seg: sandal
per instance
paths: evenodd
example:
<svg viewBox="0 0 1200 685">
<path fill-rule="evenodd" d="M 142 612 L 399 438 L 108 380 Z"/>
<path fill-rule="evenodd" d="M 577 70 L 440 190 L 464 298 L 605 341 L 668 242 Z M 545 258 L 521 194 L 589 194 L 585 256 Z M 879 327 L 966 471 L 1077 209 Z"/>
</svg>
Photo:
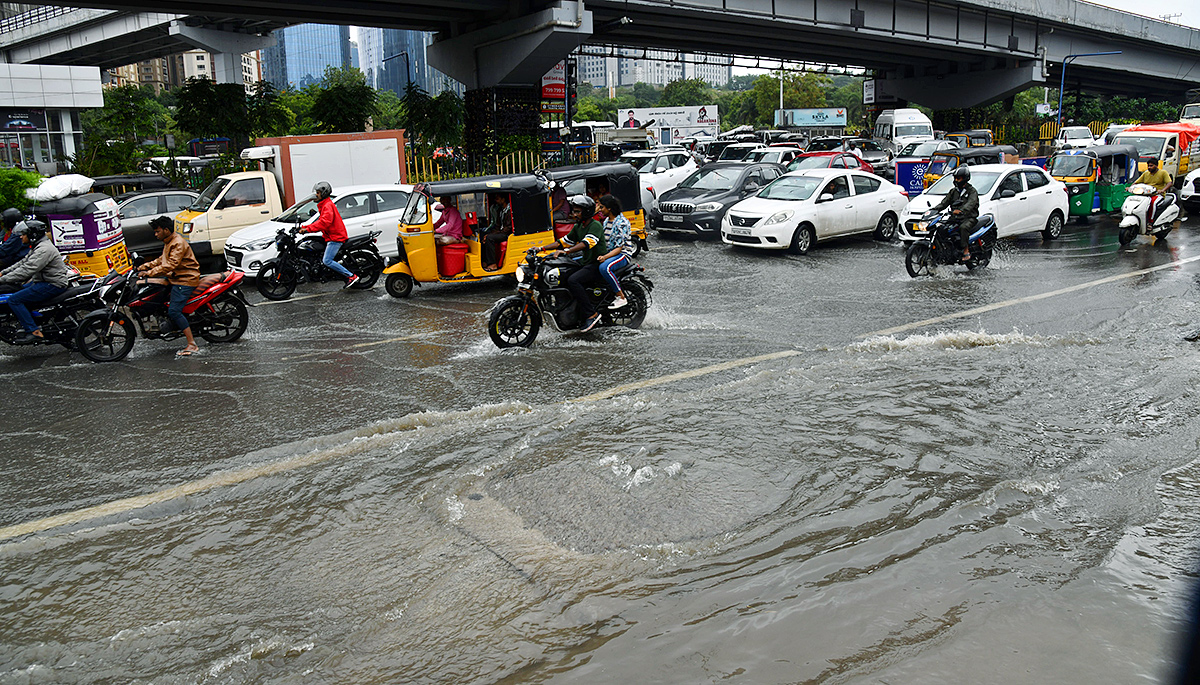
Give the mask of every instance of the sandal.
<svg viewBox="0 0 1200 685">
<path fill-rule="evenodd" d="M 180 350 L 176 353 L 176 357 L 184 357 L 191 356 L 199 352 L 199 347 L 185 347 L 184 349 Z"/>
</svg>

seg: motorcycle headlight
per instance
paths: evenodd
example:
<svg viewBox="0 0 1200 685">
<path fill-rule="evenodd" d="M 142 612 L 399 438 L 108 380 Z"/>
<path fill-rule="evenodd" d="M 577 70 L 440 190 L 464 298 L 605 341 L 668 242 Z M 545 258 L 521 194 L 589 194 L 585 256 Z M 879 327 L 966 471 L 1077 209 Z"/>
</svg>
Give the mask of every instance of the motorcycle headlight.
<svg viewBox="0 0 1200 685">
<path fill-rule="evenodd" d="M 272 237 L 268 237 L 245 244 L 242 249 L 249 251 L 256 251 L 264 249 L 272 245 L 276 240 Z"/>
<path fill-rule="evenodd" d="M 790 219 L 794 213 L 792 210 L 785 210 L 775 214 L 768 219 L 765 225 L 773 225 L 783 223 Z"/>
<path fill-rule="evenodd" d="M 718 202 L 709 202 L 700 204 L 695 207 L 695 211 L 700 212 L 711 212 L 718 211 L 724 206 Z"/>
<path fill-rule="evenodd" d="M 526 281 L 527 276 L 525 268 L 521 266 L 518 266 L 515 271 L 514 275 L 518 283 L 522 283 Z"/>
</svg>

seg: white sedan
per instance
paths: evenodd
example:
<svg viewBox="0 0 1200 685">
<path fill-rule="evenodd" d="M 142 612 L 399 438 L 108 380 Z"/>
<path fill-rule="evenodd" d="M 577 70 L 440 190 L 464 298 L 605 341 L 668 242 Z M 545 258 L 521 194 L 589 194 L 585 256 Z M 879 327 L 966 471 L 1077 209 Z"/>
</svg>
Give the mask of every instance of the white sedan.
<svg viewBox="0 0 1200 685">
<path fill-rule="evenodd" d="M 1179 187 L 1179 198 L 1184 203 L 1188 203 L 1200 206 L 1200 168 L 1187 173 Z"/>
<path fill-rule="evenodd" d="M 908 202 L 908 197 L 901 187 L 868 173 L 853 170 L 827 168 L 800 170 L 783 175 L 765 187 L 754 196 L 731 206 L 722 221 L 720 234 L 726 244 L 767 249 L 788 249 L 795 254 L 805 254 L 818 240 L 855 233 L 872 232 L 877 240 L 891 240 L 896 236 L 899 214 Z"/>
<path fill-rule="evenodd" d="M 334 188 L 331 197 L 345 225 L 348 237 L 356 237 L 374 231 L 382 232 L 376 244 L 382 257 L 386 260 L 399 254 L 394 237 L 413 187 L 409 185 L 377 185 Z M 309 224 L 316 219 L 317 213 L 315 196 L 310 195 L 274 218 L 236 231 L 226 240 L 224 254 L 229 268 L 251 277 L 256 277 L 263 264 L 278 255 L 274 242 L 277 230 Z"/>
<path fill-rule="evenodd" d="M 649 208 L 654 200 L 663 193 L 674 188 L 700 167 L 687 151 L 681 148 L 657 148 L 648 150 L 626 152 L 618 161 L 630 163 L 639 174 L 642 208 Z"/>
<path fill-rule="evenodd" d="M 1068 195 L 1066 185 L 1051 177 L 1040 167 L 1016 164 L 988 164 L 969 167 L 972 185 L 978 193 L 980 202 L 979 215 L 992 214 L 996 223 L 999 237 L 1003 237 L 1038 231 L 1048 240 L 1056 239 L 1061 235 L 1068 210 Z M 953 175 L 945 175 L 909 203 L 902 216 L 899 234 L 902 241 L 913 241 L 926 236 L 918 225 L 921 216 L 929 209 L 941 201 L 953 186 Z"/>
</svg>

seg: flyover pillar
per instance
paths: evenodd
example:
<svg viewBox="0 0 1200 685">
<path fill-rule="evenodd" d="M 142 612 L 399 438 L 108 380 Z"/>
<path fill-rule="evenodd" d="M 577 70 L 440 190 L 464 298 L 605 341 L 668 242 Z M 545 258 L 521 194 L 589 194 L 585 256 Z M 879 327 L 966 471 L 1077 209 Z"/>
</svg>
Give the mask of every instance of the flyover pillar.
<svg viewBox="0 0 1200 685">
<path fill-rule="evenodd" d="M 216 83 L 243 83 L 241 60 L 242 54 L 259 50 L 275 45 L 274 37 L 231 32 L 190 26 L 179 20 L 172 22 L 169 28 L 169 34 L 212 54 L 214 65 L 214 78 Z"/>
</svg>

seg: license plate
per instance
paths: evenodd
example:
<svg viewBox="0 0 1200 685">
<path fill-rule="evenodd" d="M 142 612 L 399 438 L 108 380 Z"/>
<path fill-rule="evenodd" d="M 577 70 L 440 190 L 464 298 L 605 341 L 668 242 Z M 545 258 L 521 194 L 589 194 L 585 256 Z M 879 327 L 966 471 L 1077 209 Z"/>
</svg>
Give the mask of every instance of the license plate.
<svg viewBox="0 0 1200 685">
<path fill-rule="evenodd" d="M 683 221 L 683 217 L 681 215 L 667 214 L 662 215 L 662 219 L 664 222 L 675 223 L 680 223 Z"/>
<path fill-rule="evenodd" d="M 734 235 L 747 236 L 751 235 L 751 229 L 747 228 L 742 228 L 732 227 L 729 229 L 729 233 Z"/>
</svg>

